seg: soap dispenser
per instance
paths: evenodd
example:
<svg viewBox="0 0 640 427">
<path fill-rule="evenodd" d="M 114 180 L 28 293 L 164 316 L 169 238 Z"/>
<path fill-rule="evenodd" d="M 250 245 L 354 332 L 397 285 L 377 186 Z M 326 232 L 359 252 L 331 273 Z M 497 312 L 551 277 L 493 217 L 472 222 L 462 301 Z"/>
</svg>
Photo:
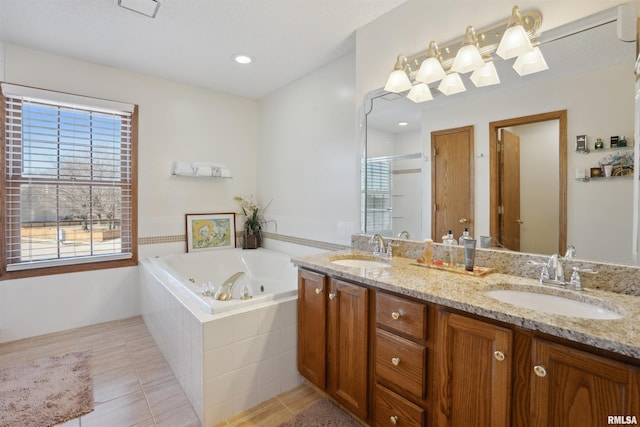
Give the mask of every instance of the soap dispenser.
<svg viewBox="0 0 640 427">
<path fill-rule="evenodd" d="M 447 235 L 443 237 L 443 244 L 444 250 L 443 261 L 445 265 L 452 267 L 456 267 L 457 255 L 457 242 L 453 235 L 452 231 L 450 229 Z"/>
<path fill-rule="evenodd" d="M 460 237 L 458 241 L 460 246 L 463 246 L 464 244 L 464 240 L 471 239 L 472 239 L 468 230 L 468 228 L 464 228 L 463 234 Z"/>
</svg>

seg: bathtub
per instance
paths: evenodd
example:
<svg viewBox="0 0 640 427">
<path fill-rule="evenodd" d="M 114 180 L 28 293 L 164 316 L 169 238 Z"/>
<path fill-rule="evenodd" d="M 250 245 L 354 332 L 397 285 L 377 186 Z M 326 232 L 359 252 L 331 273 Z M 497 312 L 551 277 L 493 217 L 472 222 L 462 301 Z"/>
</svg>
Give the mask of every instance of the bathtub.
<svg viewBox="0 0 640 427">
<path fill-rule="evenodd" d="M 302 378 L 297 371 L 297 271 L 287 255 L 261 248 L 256 250 L 227 249 L 149 258 L 140 262 L 140 306 L 144 321 L 174 373 L 203 425 L 210 426 L 301 384 Z M 228 277 L 240 271 L 246 273 L 234 284 L 232 301 L 218 301 L 211 297 L 202 295 L 202 284 L 209 282 L 217 289 Z M 246 288 L 253 298 L 243 300 L 239 298 Z"/>
<path fill-rule="evenodd" d="M 258 304 L 271 300 L 297 296 L 297 269 L 290 261 L 290 257 L 281 253 L 261 248 L 256 250 L 233 249 L 164 256 L 151 259 L 150 261 L 163 277 L 196 303 L 205 313 L 214 314 L 232 310 L 243 309 L 247 306 Z M 246 273 L 236 281 L 233 287 L 233 298 L 228 301 L 220 301 L 211 296 L 204 296 L 202 292 L 205 284 L 218 290 L 224 281 L 237 272 Z M 246 292 L 250 298 L 241 299 Z"/>
</svg>

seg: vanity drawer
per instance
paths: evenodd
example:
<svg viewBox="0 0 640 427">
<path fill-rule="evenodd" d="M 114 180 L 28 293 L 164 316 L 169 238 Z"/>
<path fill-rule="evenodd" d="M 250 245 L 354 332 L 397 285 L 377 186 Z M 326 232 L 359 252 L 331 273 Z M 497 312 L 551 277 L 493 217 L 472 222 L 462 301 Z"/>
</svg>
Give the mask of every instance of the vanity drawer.
<svg viewBox="0 0 640 427">
<path fill-rule="evenodd" d="M 422 427 L 424 422 L 425 414 L 424 409 L 414 404 L 391 391 L 380 385 L 376 384 L 375 395 L 374 427 L 391 427 L 395 426 L 412 427 Z"/>
<path fill-rule="evenodd" d="M 427 312 L 427 308 L 425 304 L 412 301 L 403 298 L 380 292 L 378 291 L 376 301 L 376 319 L 378 324 L 391 329 L 405 335 L 421 340 L 426 340 Z"/>
<path fill-rule="evenodd" d="M 375 357 L 375 373 L 378 379 L 386 381 L 407 391 L 418 397 L 425 398 L 426 368 L 426 347 L 395 335 L 386 331 L 381 329 L 377 329 L 376 334 Z"/>
</svg>

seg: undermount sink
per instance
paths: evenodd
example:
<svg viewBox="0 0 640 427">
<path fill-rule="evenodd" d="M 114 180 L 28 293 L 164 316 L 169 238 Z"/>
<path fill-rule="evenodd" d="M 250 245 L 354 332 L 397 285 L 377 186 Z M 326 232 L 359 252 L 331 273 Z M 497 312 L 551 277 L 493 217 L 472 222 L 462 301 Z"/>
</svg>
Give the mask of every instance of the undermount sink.
<svg viewBox="0 0 640 427">
<path fill-rule="evenodd" d="M 521 308 L 529 309 L 546 313 L 579 318 L 611 320 L 616 319 L 621 319 L 623 315 L 615 311 L 604 307 L 596 302 L 585 302 L 563 296 L 519 290 L 508 289 L 488 290 L 486 295 L 499 301 L 517 306 Z"/>
<path fill-rule="evenodd" d="M 373 259 L 349 258 L 343 259 L 336 259 L 331 261 L 331 263 L 341 266 L 366 269 L 370 269 L 385 268 L 390 267 L 393 265 L 390 263 Z"/>
</svg>

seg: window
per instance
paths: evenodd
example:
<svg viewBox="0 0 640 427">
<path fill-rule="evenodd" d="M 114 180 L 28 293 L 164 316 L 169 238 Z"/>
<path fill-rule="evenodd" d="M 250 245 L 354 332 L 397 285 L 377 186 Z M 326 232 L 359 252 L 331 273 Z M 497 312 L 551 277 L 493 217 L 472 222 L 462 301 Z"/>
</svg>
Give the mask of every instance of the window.
<svg viewBox="0 0 640 427">
<path fill-rule="evenodd" d="M 361 219 L 366 228 L 365 233 L 378 233 L 384 235 L 390 235 L 392 230 L 392 177 L 393 169 L 391 160 L 387 158 L 370 158 L 366 160 L 366 193 L 362 192 L 366 203 L 360 205 L 364 207 Z M 362 183 L 362 188 L 365 188 L 364 183 Z"/>
<path fill-rule="evenodd" d="M 2 194 L 3 276 L 7 278 L 131 265 L 137 263 L 136 173 L 137 109 L 132 105 L 30 88 L 2 83 L 2 136 L 4 147 Z"/>
</svg>

